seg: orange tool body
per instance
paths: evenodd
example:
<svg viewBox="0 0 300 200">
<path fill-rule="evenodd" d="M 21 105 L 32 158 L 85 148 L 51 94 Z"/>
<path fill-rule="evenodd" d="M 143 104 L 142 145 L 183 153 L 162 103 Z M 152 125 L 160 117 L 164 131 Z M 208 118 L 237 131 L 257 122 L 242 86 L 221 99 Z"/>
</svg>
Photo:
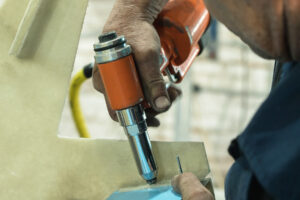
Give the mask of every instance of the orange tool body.
<svg viewBox="0 0 300 200">
<path fill-rule="evenodd" d="M 140 86 L 139 78 L 136 70 L 133 58 L 131 55 L 125 57 L 112 62 L 105 63 L 98 66 L 105 88 L 106 92 L 108 92 L 108 98 L 111 106 L 113 110 L 118 110 L 133 106 L 142 101 L 144 98 L 142 90 Z"/>
<path fill-rule="evenodd" d="M 126 42 L 124 36 L 119 36 L 114 32 L 99 35 L 99 43 L 95 44 L 94 47 L 96 54 L 95 59 L 101 75 L 104 86 L 110 105 L 116 112 L 120 123 L 123 127 L 128 137 L 137 165 L 139 172 L 146 181 L 150 184 L 156 182 L 156 164 L 152 152 L 151 143 L 148 136 L 147 129 L 146 118 L 143 106 L 144 97 L 135 64 L 133 60 L 131 47 Z M 170 0 L 166 5 L 155 21 L 154 25 L 160 37 L 161 43 L 161 71 L 164 75 L 168 75 L 172 82 L 179 83 L 184 77 L 193 61 L 199 53 L 202 47 L 199 46 L 199 42 L 202 36 L 209 25 L 210 17 L 208 12 L 202 0 Z"/>
<path fill-rule="evenodd" d="M 165 75 L 170 72 L 174 77 L 173 82 L 181 82 L 194 60 L 199 53 L 202 47 L 199 46 L 199 42 L 202 36 L 209 26 L 210 20 L 210 16 L 202 0 L 170 0 L 166 5 L 154 23 L 154 25 L 160 37 L 162 49 L 162 56 L 164 57 L 164 61 L 161 67 L 161 70 Z"/>
</svg>

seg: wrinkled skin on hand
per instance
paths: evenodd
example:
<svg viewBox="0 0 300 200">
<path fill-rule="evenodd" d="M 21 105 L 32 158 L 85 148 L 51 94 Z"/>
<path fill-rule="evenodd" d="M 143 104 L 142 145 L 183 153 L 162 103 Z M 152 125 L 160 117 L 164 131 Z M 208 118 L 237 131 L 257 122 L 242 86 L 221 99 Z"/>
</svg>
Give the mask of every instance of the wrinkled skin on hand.
<svg viewBox="0 0 300 200">
<path fill-rule="evenodd" d="M 190 173 L 184 173 L 174 177 L 171 182 L 173 189 L 178 193 L 182 195 L 182 199 L 185 200 L 214 200 L 213 195 L 203 186 L 199 180 L 194 174 Z"/>
<path fill-rule="evenodd" d="M 159 121 L 154 117 L 159 113 L 167 111 L 170 107 L 172 103 L 177 97 L 181 95 L 181 91 L 173 85 L 167 88 L 160 71 L 159 61 L 160 49 L 160 39 L 152 23 L 164 5 L 168 1 L 164 0 L 151 1 L 151 3 L 147 1 L 134 1 L 134 3 L 130 0 L 117 0 L 115 5 L 104 27 L 103 32 L 116 31 L 118 35 L 124 35 L 128 44 L 132 47 L 134 59 L 141 82 L 145 98 L 150 104 L 152 107 L 146 110 L 147 120 L 149 126 L 159 126 Z M 93 80 L 94 88 L 105 95 L 107 107 L 110 115 L 113 119 L 117 121 L 116 113 L 111 108 L 108 101 L 99 72 L 97 67 L 95 65 L 93 72 Z"/>
</svg>

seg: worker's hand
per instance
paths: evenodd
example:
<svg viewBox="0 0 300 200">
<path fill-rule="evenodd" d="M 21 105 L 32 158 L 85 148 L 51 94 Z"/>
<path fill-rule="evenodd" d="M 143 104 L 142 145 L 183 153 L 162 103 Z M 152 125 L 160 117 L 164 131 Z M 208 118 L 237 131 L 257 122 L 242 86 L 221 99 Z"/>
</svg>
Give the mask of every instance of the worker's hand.
<svg viewBox="0 0 300 200">
<path fill-rule="evenodd" d="M 160 39 L 155 29 L 152 24 L 154 20 L 161 10 L 167 1 L 168 0 L 117 0 L 111 13 L 104 27 L 103 32 L 116 31 L 118 35 L 124 35 L 128 44 L 132 47 L 134 58 L 139 75 L 146 100 L 150 103 L 151 107 L 147 113 L 149 125 L 158 126 L 159 122 L 153 117 L 157 114 L 168 110 L 172 103 L 181 92 L 174 87 L 166 88 L 165 83 L 160 72 L 159 60 L 160 50 Z M 105 93 L 97 67 L 94 67 L 93 78 L 94 88 L 103 93 Z M 109 112 L 112 118 L 116 120 L 115 112 L 110 107 L 108 101 L 106 101 Z"/>
<path fill-rule="evenodd" d="M 112 109 L 110 105 L 106 94 L 104 88 L 102 80 L 97 66 L 94 66 L 93 71 L 93 84 L 95 89 L 100 92 L 104 94 L 108 111 L 110 115 L 113 120 L 118 121 L 116 114 L 116 112 Z M 156 116 L 157 115 L 163 111 L 158 111 L 152 108 L 152 107 L 146 109 L 147 123 L 148 126 L 157 127 L 161 124 L 160 123 Z M 172 84 L 167 87 L 166 88 L 168 96 L 170 100 L 170 104 L 176 100 L 176 98 L 180 96 L 181 94 L 181 90 Z"/>
<path fill-rule="evenodd" d="M 199 180 L 194 174 L 190 173 L 184 173 L 179 175 L 178 175 L 173 178 L 171 183 L 174 190 L 178 193 L 182 195 L 182 199 L 185 200 L 214 200 L 213 195 L 201 184 Z"/>
</svg>

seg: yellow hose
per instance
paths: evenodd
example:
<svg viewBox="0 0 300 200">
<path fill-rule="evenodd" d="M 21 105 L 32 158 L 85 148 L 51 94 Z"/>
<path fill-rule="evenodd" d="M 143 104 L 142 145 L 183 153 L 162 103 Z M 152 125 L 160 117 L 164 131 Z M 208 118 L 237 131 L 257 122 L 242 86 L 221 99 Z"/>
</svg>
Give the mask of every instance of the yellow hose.
<svg viewBox="0 0 300 200">
<path fill-rule="evenodd" d="M 81 86 L 87 79 L 91 77 L 92 76 L 87 75 L 86 70 L 90 70 L 91 73 L 92 67 L 91 63 L 79 71 L 72 79 L 69 94 L 69 101 L 73 118 L 77 129 L 81 138 L 90 138 L 90 135 L 87 128 L 81 109 L 80 105 L 79 96 Z"/>
</svg>

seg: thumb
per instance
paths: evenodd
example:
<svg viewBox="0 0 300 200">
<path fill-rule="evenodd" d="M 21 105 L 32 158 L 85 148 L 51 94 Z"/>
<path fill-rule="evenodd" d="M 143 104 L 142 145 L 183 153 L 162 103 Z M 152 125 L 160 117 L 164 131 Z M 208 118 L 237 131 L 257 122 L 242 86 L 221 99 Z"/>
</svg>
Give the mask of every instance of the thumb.
<svg viewBox="0 0 300 200">
<path fill-rule="evenodd" d="M 155 111 L 160 112 L 166 111 L 171 105 L 170 98 L 167 91 L 166 85 L 161 74 L 160 69 L 159 63 L 160 49 L 159 38 L 153 41 L 159 40 L 157 45 L 155 42 L 149 44 L 145 47 L 139 46 L 135 46 L 134 51 L 134 56 L 137 67 L 143 88 L 145 97 Z"/>
</svg>

